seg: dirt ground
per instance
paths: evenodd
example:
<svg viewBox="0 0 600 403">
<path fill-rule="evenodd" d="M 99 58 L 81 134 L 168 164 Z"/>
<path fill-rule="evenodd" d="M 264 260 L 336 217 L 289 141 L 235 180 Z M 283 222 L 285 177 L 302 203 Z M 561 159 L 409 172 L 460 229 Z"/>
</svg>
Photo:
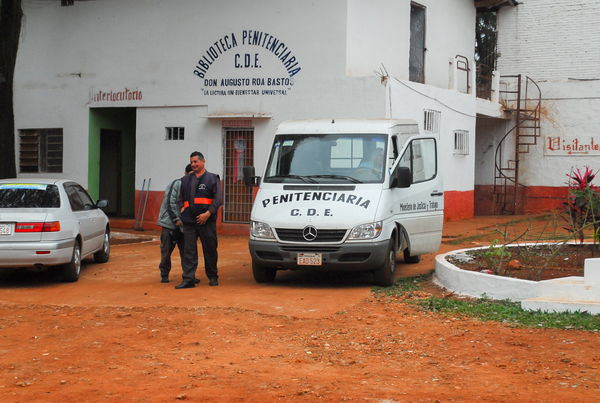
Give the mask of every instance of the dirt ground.
<svg viewBox="0 0 600 403">
<path fill-rule="evenodd" d="M 246 237 L 220 236 L 219 287 L 209 287 L 204 273 L 197 273 L 202 282 L 194 289 L 174 290 L 181 279 L 181 269 L 176 253 L 170 284 L 161 284 L 158 269 L 159 241 L 113 245 L 110 262 L 103 264 L 86 263 L 78 283 L 65 284 L 50 273 L 0 272 L 0 402 L 170 402 L 184 400 L 202 402 L 273 402 L 277 401 L 326 402 L 358 401 L 377 402 L 536 402 L 600 402 L 600 342 L 598 333 L 575 331 L 515 328 L 501 323 L 490 323 L 421 311 L 401 299 L 371 293 L 371 275 L 358 273 L 317 275 L 307 272 L 280 272 L 274 284 L 256 284 L 252 277 Z M 520 217 L 484 217 L 446 224 L 440 253 L 485 244 L 491 229 L 503 221 L 514 220 Z M 434 254 L 415 265 L 406 265 L 399 259 L 396 276 L 410 276 L 434 269 Z M 444 293 L 432 286 L 422 292 Z M 147 230 L 144 236 L 158 235 Z"/>
</svg>

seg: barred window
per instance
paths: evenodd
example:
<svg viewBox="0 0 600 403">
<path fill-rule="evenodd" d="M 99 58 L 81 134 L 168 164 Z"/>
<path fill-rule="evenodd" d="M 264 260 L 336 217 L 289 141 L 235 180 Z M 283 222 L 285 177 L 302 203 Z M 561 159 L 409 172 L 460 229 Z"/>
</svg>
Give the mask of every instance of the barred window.
<svg viewBox="0 0 600 403">
<path fill-rule="evenodd" d="M 19 168 L 21 173 L 62 173 L 63 169 L 63 128 L 59 129 L 34 129 L 20 130 Z"/>
<path fill-rule="evenodd" d="M 469 155 L 469 132 L 466 130 L 454 130 L 454 155 Z"/>
<path fill-rule="evenodd" d="M 440 130 L 441 111 L 425 109 L 424 112 L 424 134 L 439 134 Z"/>
<path fill-rule="evenodd" d="M 166 139 L 167 141 L 172 140 L 184 140 L 184 136 L 185 128 L 183 127 L 167 127 L 165 128 L 166 134 Z"/>
</svg>

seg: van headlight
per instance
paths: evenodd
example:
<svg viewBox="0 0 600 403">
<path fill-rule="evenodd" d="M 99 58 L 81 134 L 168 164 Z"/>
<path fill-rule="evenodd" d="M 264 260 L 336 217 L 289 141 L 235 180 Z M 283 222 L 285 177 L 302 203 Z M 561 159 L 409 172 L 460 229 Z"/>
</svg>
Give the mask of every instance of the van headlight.
<svg viewBox="0 0 600 403">
<path fill-rule="evenodd" d="M 251 236 L 258 238 L 271 239 L 275 239 L 274 234 L 271 228 L 268 224 L 260 222 L 256 222 L 252 221 L 250 231 Z"/>
<path fill-rule="evenodd" d="M 381 234 L 382 226 L 382 221 L 374 222 L 375 223 L 364 224 L 354 227 L 351 231 L 348 239 L 352 240 L 365 239 L 372 239 L 376 238 Z"/>
</svg>

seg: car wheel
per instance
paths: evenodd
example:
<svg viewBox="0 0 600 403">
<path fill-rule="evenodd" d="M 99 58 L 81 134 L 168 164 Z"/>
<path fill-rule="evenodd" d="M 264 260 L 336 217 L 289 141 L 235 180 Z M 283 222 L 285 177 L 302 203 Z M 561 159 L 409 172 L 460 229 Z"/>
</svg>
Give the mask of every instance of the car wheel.
<svg viewBox="0 0 600 403">
<path fill-rule="evenodd" d="M 382 265 L 374 271 L 374 281 L 376 285 L 386 287 L 393 285 L 395 278 L 395 273 L 396 253 L 395 242 L 393 238 L 389 242 L 388 248 L 385 259 Z"/>
<path fill-rule="evenodd" d="M 403 251 L 404 261 L 411 264 L 419 263 L 421 259 L 421 255 L 417 255 L 413 256 L 410 255 L 409 252 L 408 248 Z"/>
<path fill-rule="evenodd" d="M 94 258 L 95 262 L 100 263 L 105 263 L 109 260 L 110 254 L 110 232 L 107 227 L 105 232 L 103 242 L 102 249 L 94 254 Z"/>
<path fill-rule="evenodd" d="M 256 282 L 261 283 L 269 283 L 274 281 L 277 273 L 277 269 L 265 267 L 257 264 L 253 262 L 252 267 L 253 275 Z"/>
<path fill-rule="evenodd" d="M 74 244 L 72 257 L 71 261 L 63 266 L 62 271 L 63 277 L 65 282 L 77 282 L 80 276 L 81 266 L 81 249 L 79 241 L 75 240 Z"/>
</svg>

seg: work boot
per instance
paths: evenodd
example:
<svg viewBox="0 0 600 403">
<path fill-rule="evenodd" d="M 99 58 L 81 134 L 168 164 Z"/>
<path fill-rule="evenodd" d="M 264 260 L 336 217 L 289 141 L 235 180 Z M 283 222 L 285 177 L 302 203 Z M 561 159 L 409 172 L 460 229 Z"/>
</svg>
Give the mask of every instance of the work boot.
<svg viewBox="0 0 600 403">
<path fill-rule="evenodd" d="M 192 282 L 183 282 L 179 285 L 174 287 L 175 289 L 179 289 L 194 288 L 195 286 L 196 285 Z"/>
</svg>

